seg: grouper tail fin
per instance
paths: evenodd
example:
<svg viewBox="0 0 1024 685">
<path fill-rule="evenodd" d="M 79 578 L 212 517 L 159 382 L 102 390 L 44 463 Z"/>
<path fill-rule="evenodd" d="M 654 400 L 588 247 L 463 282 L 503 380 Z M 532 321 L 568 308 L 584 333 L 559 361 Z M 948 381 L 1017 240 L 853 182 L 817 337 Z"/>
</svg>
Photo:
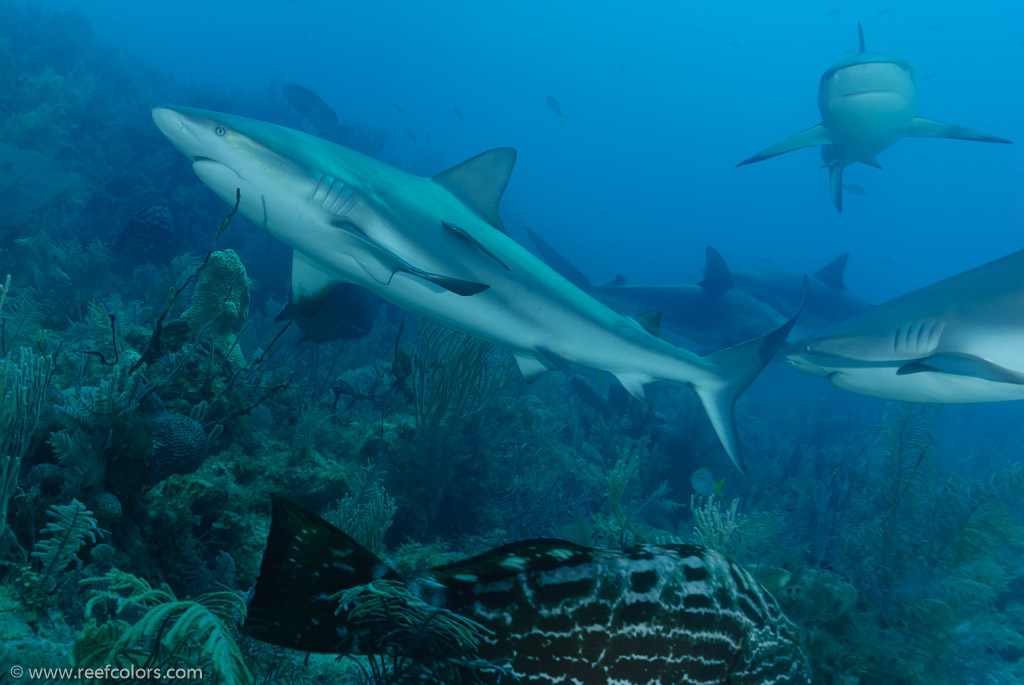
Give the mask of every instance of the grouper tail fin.
<svg viewBox="0 0 1024 685">
<path fill-rule="evenodd" d="M 399 574 L 349 536 L 310 511 L 280 496 L 272 496 L 271 523 L 256 585 L 249 601 L 243 632 L 264 642 L 311 652 L 328 653 L 364 653 L 359 647 L 360 634 L 352 631 L 336 613 L 338 602 L 333 597 L 337 592 L 378 580 L 402 580 Z"/>
<path fill-rule="evenodd" d="M 749 386 L 785 343 L 803 308 L 803 301 L 797 312 L 786 322 L 774 330 L 752 340 L 713 353 L 703 358 L 715 372 L 715 380 L 692 384 L 692 388 L 700 400 L 726 452 L 741 474 L 744 470 L 741 446 L 735 420 L 735 402 L 745 389 Z M 806 276 L 804 282 L 804 300 L 809 287 Z"/>
</svg>

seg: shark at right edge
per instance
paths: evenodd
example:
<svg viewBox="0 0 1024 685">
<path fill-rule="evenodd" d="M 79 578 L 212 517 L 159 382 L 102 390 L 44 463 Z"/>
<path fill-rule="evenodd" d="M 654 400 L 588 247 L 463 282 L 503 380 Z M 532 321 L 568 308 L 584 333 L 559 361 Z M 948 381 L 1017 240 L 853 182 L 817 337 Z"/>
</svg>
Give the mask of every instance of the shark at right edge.
<svg viewBox="0 0 1024 685">
<path fill-rule="evenodd" d="M 785 364 L 799 371 L 828 379 L 832 385 L 851 392 L 892 400 L 915 402 L 954 403 L 988 402 L 1024 399 L 1024 250 L 901 296 L 823 330 L 788 348 L 784 354 Z"/>
<path fill-rule="evenodd" d="M 876 156 L 904 137 L 933 138 L 947 138 L 1007 144 L 1012 141 L 975 130 L 916 116 L 918 100 L 918 80 L 912 65 L 903 59 L 886 54 L 866 51 L 862 27 L 858 22 L 859 53 L 830 67 L 820 78 L 818 104 L 823 119 L 820 123 L 764 150 L 741 162 L 737 166 L 747 165 L 802 148 L 821 146 L 824 165 L 829 168 L 831 197 L 837 210 L 842 212 L 843 169 L 857 162 L 881 168 Z"/>
</svg>

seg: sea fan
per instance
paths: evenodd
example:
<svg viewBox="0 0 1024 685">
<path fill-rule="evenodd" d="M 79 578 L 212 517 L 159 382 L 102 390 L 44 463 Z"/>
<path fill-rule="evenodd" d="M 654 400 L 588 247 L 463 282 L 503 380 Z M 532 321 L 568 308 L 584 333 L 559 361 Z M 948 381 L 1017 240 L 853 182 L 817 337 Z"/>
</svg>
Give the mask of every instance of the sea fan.
<svg viewBox="0 0 1024 685">
<path fill-rule="evenodd" d="M 79 637 L 73 650 L 74 666 L 94 667 L 110 664 L 128 665 L 134 663 L 160 667 L 194 663 L 202 664 L 207 675 L 214 671 L 227 685 L 251 685 L 253 680 L 235 638 L 234 626 L 244 620 L 245 608 L 243 599 L 234 592 L 216 592 L 201 596 L 194 600 L 179 600 L 166 584 L 154 589 L 147 581 L 115 568 L 103 577 L 85 580 L 86 584 L 103 586 L 95 592 L 86 605 L 86 615 L 94 617 L 98 609 L 113 601 L 118 620 L 98 623 L 94 620 Z M 132 624 L 121 619 L 140 613 Z"/>
<path fill-rule="evenodd" d="M 78 499 L 73 499 L 71 503 L 66 505 L 52 505 L 46 513 L 53 520 L 45 526 L 42 534 L 46 537 L 38 542 L 32 556 L 40 560 L 41 568 L 40 576 L 44 587 L 51 590 L 56 587 L 58 573 L 69 564 L 86 541 L 95 542 L 97 535 L 102 533 L 92 513 Z"/>
</svg>

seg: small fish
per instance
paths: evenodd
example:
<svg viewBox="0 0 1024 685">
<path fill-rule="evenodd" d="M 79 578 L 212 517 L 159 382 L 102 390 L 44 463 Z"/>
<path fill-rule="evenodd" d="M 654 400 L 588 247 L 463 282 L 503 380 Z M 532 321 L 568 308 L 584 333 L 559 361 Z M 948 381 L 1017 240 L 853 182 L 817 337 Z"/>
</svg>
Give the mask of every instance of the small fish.
<svg viewBox="0 0 1024 685">
<path fill-rule="evenodd" d="M 396 103 L 392 103 L 392 105 L 399 113 L 403 115 L 405 114 L 404 110 L 401 106 Z"/>
<path fill-rule="evenodd" d="M 406 133 L 409 138 L 414 144 L 418 144 L 418 140 L 416 136 L 411 129 L 407 129 Z"/>
<path fill-rule="evenodd" d="M 865 196 L 869 193 L 863 187 L 855 184 L 843 184 L 843 189 L 855 195 L 861 196 Z"/>
<path fill-rule="evenodd" d="M 531 685 L 570 683 L 637 685 L 652 683 L 721 683 L 810 685 L 811 677 L 798 632 L 768 592 L 745 569 L 707 548 L 691 545 L 644 545 L 622 550 L 593 549 L 558 540 L 537 539 L 507 545 L 463 561 L 434 569 L 416 582 L 406 582 L 380 559 L 315 514 L 281 497 L 272 497 L 271 524 L 256 586 L 249 602 L 244 632 L 259 640 L 304 651 L 326 653 L 393 654 L 395 645 L 387 639 L 395 627 L 387 619 L 355 625 L 336 613 L 335 593 L 377 580 L 403 583 L 416 600 L 451 611 L 491 631 L 480 646 L 479 658 L 503 665 L 503 674 L 479 674 L 491 678 L 480 682 Z"/>
<path fill-rule="evenodd" d="M 431 140 L 431 136 L 428 132 L 424 135 L 425 141 L 428 144 L 430 144 Z"/>
<path fill-rule="evenodd" d="M 880 10 L 877 12 L 877 16 L 882 16 L 891 12 L 891 8 L 887 8 L 885 9 Z"/>
<path fill-rule="evenodd" d="M 929 73 L 931 74 L 926 74 L 919 77 L 919 81 L 923 81 L 930 80 L 934 78 L 935 78 L 936 74 L 935 74 Z"/>
<path fill-rule="evenodd" d="M 824 15 L 825 18 L 831 17 L 839 16 L 842 12 L 842 10 L 837 8 L 828 11 Z"/>
<path fill-rule="evenodd" d="M 454 105 L 453 110 L 453 111 L 457 117 L 464 120 L 464 116 L 459 107 Z"/>
<path fill-rule="evenodd" d="M 723 493 L 724 493 L 725 477 L 717 481 L 713 479 L 712 471 L 705 467 L 701 467 L 694 472 L 691 476 L 691 486 L 697 494 L 706 497 L 717 496 L 720 500 L 724 500 Z"/>
<path fill-rule="evenodd" d="M 552 112 L 556 114 L 559 118 L 559 122 L 560 124 L 571 117 L 563 113 L 560 103 L 552 96 L 548 95 L 546 98 L 547 103 Z"/>
<path fill-rule="evenodd" d="M 335 286 L 318 306 L 315 312 L 305 312 L 294 301 L 290 301 L 274 321 L 293 320 L 305 335 L 298 342 L 309 340 L 316 342 L 325 342 L 342 339 L 352 339 L 364 337 L 372 329 L 375 312 L 374 299 L 365 288 L 351 284 L 343 283 Z"/>
</svg>

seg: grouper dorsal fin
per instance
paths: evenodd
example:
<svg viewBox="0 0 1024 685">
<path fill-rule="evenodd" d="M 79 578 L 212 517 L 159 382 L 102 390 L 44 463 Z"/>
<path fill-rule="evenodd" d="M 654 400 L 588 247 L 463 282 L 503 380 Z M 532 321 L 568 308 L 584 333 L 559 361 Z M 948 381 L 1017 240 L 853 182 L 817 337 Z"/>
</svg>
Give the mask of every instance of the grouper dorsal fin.
<svg viewBox="0 0 1024 685">
<path fill-rule="evenodd" d="M 562 567 L 570 567 L 591 562 L 594 558 L 594 550 L 567 541 L 556 539 L 532 539 L 508 544 L 480 555 L 431 570 L 427 575 L 430 580 L 443 586 L 469 585 L 498 581 L 524 573 L 538 573 Z"/>
<path fill-rule="evenodd" d="M 726 263 L 720 253 L 709 245 L 706 249 L 706 264 L 705 277 L 700 283 L 705 294 L 715 296 L 734 288 L 734 281 Z"/>
<path fill-rule="evenodd" d="M 484 152 L 434 176 L 433 180 L 448 190 L 465 204 L 479 214 L 489 223 L 505 233 L 498 210 L 501 197 L 509 181 L 516 159 L 516 149 L 505 147 Z"/>
<path fill-rule="evenodd" d="M 844 280 L 844 274 L 849 254 L 845 253 L 836 258 L 831 262 L 816 272 L 814 273 L 814 277 L 828 286 L 837 290 L 847 290 Z"/>
</svg>

